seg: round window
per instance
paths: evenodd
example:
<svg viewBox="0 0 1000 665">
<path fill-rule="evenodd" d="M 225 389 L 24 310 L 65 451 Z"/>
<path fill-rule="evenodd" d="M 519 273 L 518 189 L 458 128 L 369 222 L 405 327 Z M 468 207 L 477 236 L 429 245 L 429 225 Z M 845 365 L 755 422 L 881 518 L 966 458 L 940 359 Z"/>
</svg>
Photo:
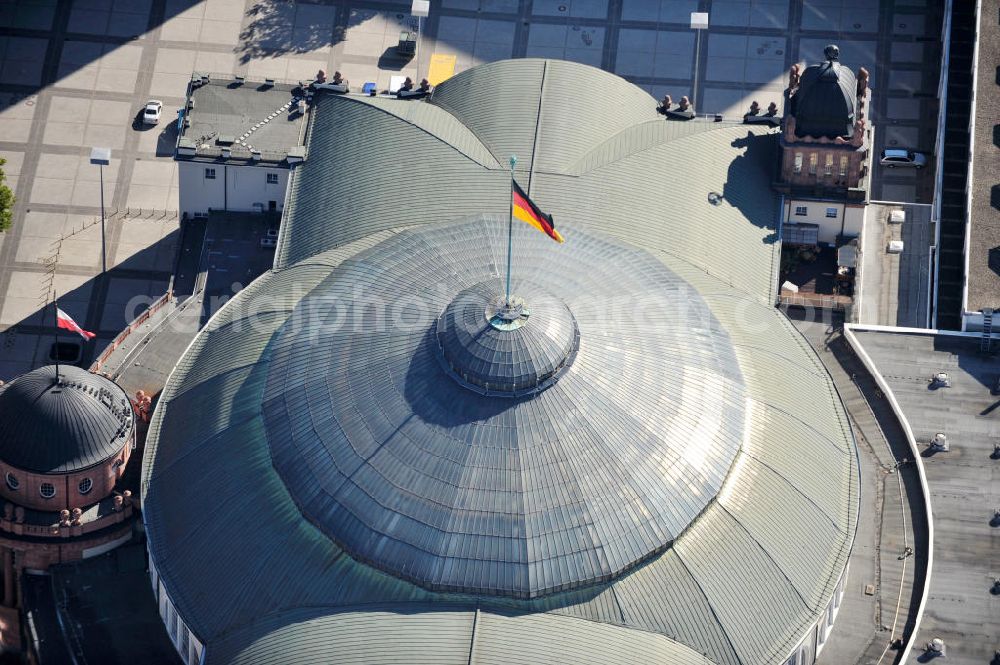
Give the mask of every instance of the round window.
<svg viewBox="0 0 1000 665">
<path fill-rule="evenodd" d="M 47 499 L 54 497 L 56 493 L 56 489 L 54 485 L 50 483 L 44 482 L 39 487 L 39 491 L 42 497 Z"/>
<path fill-rule="evenodd" d="M 6 482 L 9 488 L 16 491 L 19 487 L 19 480 L 10 471 L 6 475 Z"/>
<path fill-rule="evenodd" d="M 92 480 L 89 478 L 85 478 L 80 481 L 78 486 L 80 494 L 87 494 L 92 488 Z"/>
</svg>

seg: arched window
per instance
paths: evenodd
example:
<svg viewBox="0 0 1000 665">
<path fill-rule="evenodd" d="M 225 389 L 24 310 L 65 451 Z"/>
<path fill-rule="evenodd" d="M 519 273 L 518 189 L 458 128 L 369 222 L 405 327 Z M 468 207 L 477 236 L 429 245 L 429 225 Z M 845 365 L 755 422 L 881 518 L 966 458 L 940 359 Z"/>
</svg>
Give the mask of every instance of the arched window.
<svg viewBox="0 0 1000 665">
<path fill-rule="evenodd" d="M 43 482 L 39 487 L 40 495 L 44 498 L 49 499 L 55 496 L 56 492 L 56 487 L 52 484 L 47 482 Z"/>
<path fill-rule="evenodd" d="M 6 475 L 6 483 L 8 487 L 12 490 L 17 490 L 19 487 L 19 480 L 13 473 L 9 472 Z"/>
<path fill-rule="evenodd" d="M 92 488 L 92 482 L 91 478 L 84 478 L 79 482 L 78 486 L 80 494 L 84 495 L 90 492 Z"/>
</svg>

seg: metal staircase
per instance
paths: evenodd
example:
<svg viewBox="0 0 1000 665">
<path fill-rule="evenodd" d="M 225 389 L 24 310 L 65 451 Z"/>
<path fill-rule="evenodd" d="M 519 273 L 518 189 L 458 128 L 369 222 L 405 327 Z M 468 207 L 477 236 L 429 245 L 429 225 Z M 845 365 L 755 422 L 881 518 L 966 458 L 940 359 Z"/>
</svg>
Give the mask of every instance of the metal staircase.
<svg viewBox="0 0 1000 665">
<path fill-rule="evenodd" d="M 983 314 L 983 328 L 980 351 L 984 353 L 991 353 L 991 341 L 993 308 L 985 308 L 982 310 Z"/>
</svg>

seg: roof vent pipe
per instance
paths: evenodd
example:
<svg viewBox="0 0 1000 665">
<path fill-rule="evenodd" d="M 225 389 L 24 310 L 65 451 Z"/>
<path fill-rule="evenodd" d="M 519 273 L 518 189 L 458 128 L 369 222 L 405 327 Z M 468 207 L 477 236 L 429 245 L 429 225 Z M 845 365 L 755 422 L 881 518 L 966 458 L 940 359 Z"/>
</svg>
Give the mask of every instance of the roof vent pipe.
<svg viewBox="0 0 1000 665">
<path fill-rule="evenodd" d="M 950 446 L 946 434 L 938 432 L 934 436 L 930 445 L 932 450 L 946 452 L 950 450 Z"/>
</svg>

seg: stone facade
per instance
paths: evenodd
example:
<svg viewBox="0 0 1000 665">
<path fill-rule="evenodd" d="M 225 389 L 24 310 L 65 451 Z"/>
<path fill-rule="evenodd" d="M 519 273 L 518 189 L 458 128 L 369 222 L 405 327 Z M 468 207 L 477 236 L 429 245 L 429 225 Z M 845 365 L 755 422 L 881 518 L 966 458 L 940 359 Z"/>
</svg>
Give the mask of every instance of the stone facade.
<svg viewBox="0 0 1000 665">
<path fill-rule="evenodd" d="M 94 467 L 67 474 L 43 474 L 22 470 L 0 461 L 0 499 L 31 509 L 45 511 L 58 511 L 64 509 L 82 508 L 95 503 L 108 496 L 123 473 L 131 454 L 134 439 L 130 436 L 117 455 Z M 54 486 L 55 494 L 48 499 L 40 492 L 43 482 Z M 92 487 L 85 493 L 80 492 L 81 484 L 88 478 Z M 13 489 L 8 479 L 8 472 L 16 480 L 17 488 Z"/>
<path fill-rule="evenodd" d="M 871 90 L 868 86 L 868 72 L 862 67 L 857 74 L 857 99 L 853 137 L 796 136 L 796 117 L 792 114 L 786 114 L 782 121 L 781 145 L 782 151 L 780 180 L 777 190 L 792 194 L 795 190 L 810 189 L 816 195 L 848 195 L 852 190 L 862 198 L 868 172 L 872 145 L 872 131 L 868 116 L 870 105 Z M 798 92 L 799 72 L 796 64 L 789 73 L 789 87 L 785 90 L 786 108 L 790 107 L 789 101 Z"/>
</svg>

